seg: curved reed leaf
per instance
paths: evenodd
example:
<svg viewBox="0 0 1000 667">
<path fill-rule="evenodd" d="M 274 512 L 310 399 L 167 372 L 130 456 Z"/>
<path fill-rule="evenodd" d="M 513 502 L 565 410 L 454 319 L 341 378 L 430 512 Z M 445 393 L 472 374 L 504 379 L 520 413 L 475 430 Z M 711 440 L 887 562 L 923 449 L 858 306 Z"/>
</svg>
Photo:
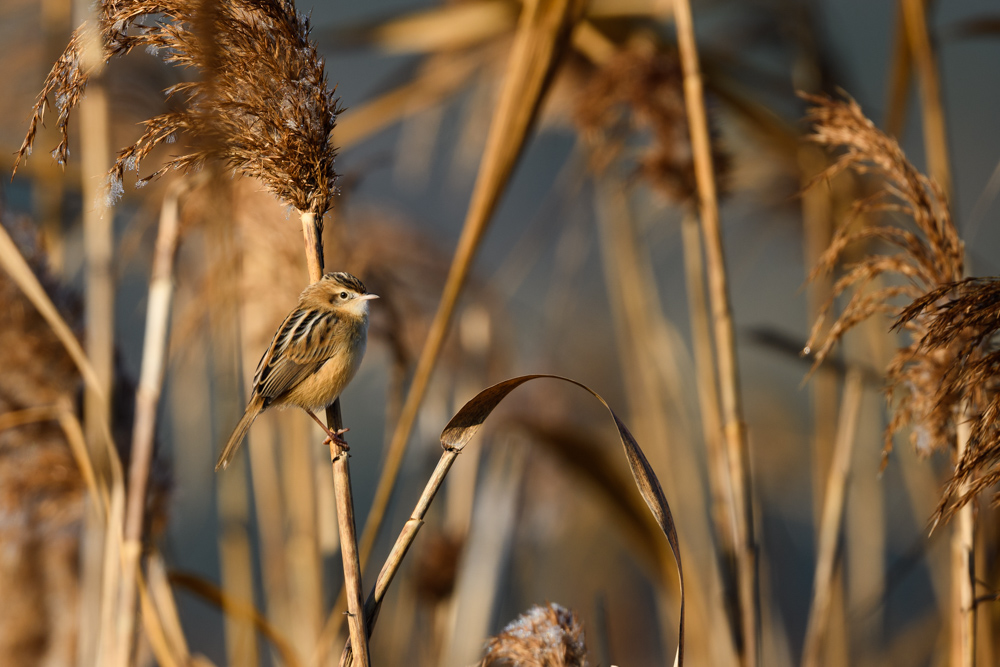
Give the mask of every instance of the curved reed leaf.
<svg viewBox="0 0 1000 667">
<path fill-rule="evenodd" d="M 471 440 L 496 407 L 516 388 L 532 380 L 543 378 L 557 379 L 578 386 L 592 395 L 607 409 L 614 421 L 635 483 L 646 504 L 671 547 L 677 569 L 680 593 L 679 634 L 674 666 L 683 665 L 685 595 L 682 564 L 677 533 L 670 509 L 657 477 L 639 445 L 627 427 L 601 395 L 586 385 L 562 376 L 546 374 L 531 374 L 508 379 L 485 389 L 463 405 L 443 430 L 440 439 L 444 451 L 440 461 L 411 515 L 391 551 L 365 606 L 367 632 L 370 637 L 384 595 L 403 558 L 416 536 L 430 503 L 440 487 L 451 465 L 461 451 Z M 351 665 L 351 646 L 348 642 L 341 659 L 340 665 Z"/>
</svg>

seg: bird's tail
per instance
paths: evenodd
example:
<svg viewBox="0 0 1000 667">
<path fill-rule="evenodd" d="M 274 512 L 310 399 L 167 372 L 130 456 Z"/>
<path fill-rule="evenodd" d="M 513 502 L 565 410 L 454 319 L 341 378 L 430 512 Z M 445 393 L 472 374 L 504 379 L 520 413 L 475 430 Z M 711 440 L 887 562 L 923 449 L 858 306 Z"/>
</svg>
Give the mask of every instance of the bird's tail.
<svg viewBox="0 0 1000 667">
<path fill-rule="evenodd" d="M 242 417 L 230 437 L 218 460 L 215 469 L 216 472 L 227 467 L 238 450 L 253 422 L 263 409 L 263 398 L 259 396 L 255 396 L 250 401 Z"/>
</svg>

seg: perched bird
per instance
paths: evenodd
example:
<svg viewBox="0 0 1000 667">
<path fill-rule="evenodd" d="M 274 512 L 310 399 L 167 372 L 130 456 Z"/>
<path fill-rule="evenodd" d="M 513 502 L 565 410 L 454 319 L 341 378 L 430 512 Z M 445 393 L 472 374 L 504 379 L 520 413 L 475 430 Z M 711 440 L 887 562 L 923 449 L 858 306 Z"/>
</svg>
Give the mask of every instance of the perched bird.
<svg viewBox="0 0 1000 667">
<path fill-rule="evenodd" d="M 243 416 L 230 437 L 214 470 L 227 468 L 256 417 L 269 407 L 294 405 L 302 408 L 322 427 L 331 440 L 344 444 L 338 436 L 344 431 L 331 432 L 313 412 L 331 405 L 352 379 L 359 367 L 366 349 L 369 301 L 379 297 L 369 293 L 359 279 L 345 271 L 327 274 L 302 292 L 296 307 L 282 322 L 257 367 L 249 401 Z"/>
</svg>

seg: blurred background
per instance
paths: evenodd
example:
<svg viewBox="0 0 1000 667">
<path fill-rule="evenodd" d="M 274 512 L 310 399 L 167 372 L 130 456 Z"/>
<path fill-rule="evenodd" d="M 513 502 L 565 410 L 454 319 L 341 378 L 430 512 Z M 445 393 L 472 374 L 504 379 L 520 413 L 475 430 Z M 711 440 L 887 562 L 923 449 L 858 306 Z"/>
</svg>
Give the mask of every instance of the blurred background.
<svg viewBox="0 0 1000 667">
<path fill-rule="evenodd" d="M 882 374 L 897 341 L 886 316 L 848 336 L 831 362 L 806 379 L 811 362 L 799 356 L 830 284 L 805 278 L 866 184 L 848 177 L 802 189 L 829 164 L 829 154 L 803 141 L 805 103 L 795 92 L 847 94 L 927 172 L 918 68 L 905 45 L 900 2 L 721 0 L 692 3 L 710 118 L 749 454 L 760 583 L 761 663 L 767 666 L 803 663 L 823 500 L 848 367 L 864 370 L 829 620 L 818 665 L 945 665 L 948 655 L 948 531 L 927 526 L 953 462 L 946 452 L 922 459 L 901 436 L 883 474 L 878 474 L 887 416 Z M 693 175 L 671 1 L 593 0 L 584 12 L 593 34 L 574 35 L 554 72 L 528 142 L 488 227 L 424 401 L 364 577 L 372 582 L 440 454 L 439 433 L 460 406 L 482 388 L 515 374 L 554 373 L 580 380 L 602 395 L 634 433 L 662 483 L 678 528 L 688 596 L 687 648 L 690 664 L 739 664 L 730 625 L 734 594 L 719 569 L 710 438 L 697 355 L 711 345 L 704 324 Z M 260 417 L 236 466 L 214 474 L 217 452 L 239 417 L 256 362 L 307 280 L 298 216 L 255 182 L 234 178 L 223 195 L 203 188 L 183 199 L 170 331 L 147 513 L 148 549 L 162 554 L 189 649 L 219 665 L 322 664 L 344 642 L 334 610 L 342 576 L 327 452 L 318 429 L 296 410 Z M 584 625 L 591 664 L 663 664 L 675 652 L 678 599 L 672 558 L 634 489 L 611 421 L 593 399 L 571 386 L 541 379 L 516 391 L 459 458 L 387 598 L 371 643 L 374 663 L 466 665 L 479 661 L 485 640 L 533 604 L 555 602 L 573 610 Z M 340 193 L 325 222 L 326 266 L 358 275 L 376 293 L 367 358 L 342 400 L 349 438 L 359 532 L 368 518 L 382 463 L 462 229 L 511 48 L 521 4 L 504 0 L 434 3 L 383 0 L 296 5 L 311 14 L 312 34 L 345 110 L 338 121 Z M 952 207 L 972 275 L 998 274 L 1000 161 L 1000 15 L 994 2 L 923 3 L 938 73 L 951 169 Z M 80 305 L 86 278 L 82 218 L 90 209 L 75 127 L 64 169 L 47 155 L 57 142 L 54 116 L 13 179 L 0 179 L 2 219 L 78 334 L 86 329 Z M 39 649 L 24 649 L 15 664 L 29 664 L 57 644 L 53 606 L 72 604 L 74 541 L 80 534 L 82 482 L 27 478 L 29 464 L 5 454 L 0 482 L 11 518 L 29 498 L 58 507 L 38 529 L 11 527 L 6 543 L 62 553 L 64 568 L 29 566 L 11 555 L 0 591 L 16 588 Z M 124 197 L 111 209 L 116 421 L 125 421 L 140 372 L 152 257 L 162 205 L 178 178 L 172 173 L 138 191 L 126 177 Z M 67 0 L 0 0 L 0 164 L 9 174 L 42 82 L 86 8 Z M 140 122 L 169 107 L 161 91 L 189 76 L 147 52 L 112 60 L 104 76 L 112 152 L 137 140 Z M 45 325 L 25 314 L 0 363 L 10 386 L 76 382 L 59 352 L 16 353 L 25 338 L 43 340 Z M 982 595 L 996 594 L 996 514 L 985 499 L 980 510 Z M 996 602 L 981 604 L 978 665 L 996 664 Z M 269 641 L 238 614 L 223 614 L 214 586 L 227 599 L 253 603 L 272 636 Z M 9 314 L 30 308 L 8 284 L 2 292 Z M 156 170 L 170 148 L 147 158 L 140 175 Z M 131 429 L 125 424 L 115 442 L 125 452 Z M 19 405 L 5 388 L 6 410 Z"/>
</svg>

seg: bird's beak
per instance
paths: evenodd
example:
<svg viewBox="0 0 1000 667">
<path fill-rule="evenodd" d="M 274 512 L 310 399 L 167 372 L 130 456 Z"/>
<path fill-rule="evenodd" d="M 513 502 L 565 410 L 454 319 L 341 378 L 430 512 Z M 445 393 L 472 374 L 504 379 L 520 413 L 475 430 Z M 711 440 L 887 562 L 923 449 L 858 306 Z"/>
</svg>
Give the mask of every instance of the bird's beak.
<svg viewBox="0 0 1000 667">
<path fill-rule="evenodd" d="M 380 298 L 378 295 L 374 294 L 365 294 L 358 297 L 361 300 L 371 300 Z"/>
</svg>

